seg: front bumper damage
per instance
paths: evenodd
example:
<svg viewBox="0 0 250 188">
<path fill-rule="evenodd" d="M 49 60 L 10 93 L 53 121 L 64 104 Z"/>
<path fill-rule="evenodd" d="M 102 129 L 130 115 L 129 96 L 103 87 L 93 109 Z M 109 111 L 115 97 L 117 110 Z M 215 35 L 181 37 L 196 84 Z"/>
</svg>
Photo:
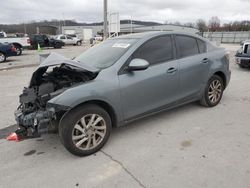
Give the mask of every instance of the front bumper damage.
<svg viewBox="0 0 250 188">
<path fill-rule="evenodd" d="M 41 110 L 27 114 L 23 114 L 21 110 L 20 109 L 16 110 L 14 114 L 15 116 L 16 121 L 19 127 L 15 132 L 18 138 L 18 140 L 23 140 L 29 138 L 33 138 L 40 137 L 42 134 L 53 133 L 57 131 L 59 118 L 60 113 L 60 117 L 67 111 L 69 110 L 69 107 L 62 106 L 56 105 L 52 106 L 50 103 L 45 110 Z"/>
<path fill-rule="evenodd" d="M 39 111 L 35 112 L 25 115 L 19 110 L 15 111 L 15 117 L 16 121 L 20 128 L 19 131 L 20 134 L 20 129 L 24 130 L 22 132 L 23 134 L 19 136 L 25 137 L 25 135 L 28 137 L 38 136 L 42 134 L 43 133 L 48 133 L 49 131 L 49 127 L 51 126 L 51 122 L 54 120 L 56 120 L 55 109 L 53 108 L 49 108 L 51 109 L 47 109 L 44 111 Z"/>
</svg>

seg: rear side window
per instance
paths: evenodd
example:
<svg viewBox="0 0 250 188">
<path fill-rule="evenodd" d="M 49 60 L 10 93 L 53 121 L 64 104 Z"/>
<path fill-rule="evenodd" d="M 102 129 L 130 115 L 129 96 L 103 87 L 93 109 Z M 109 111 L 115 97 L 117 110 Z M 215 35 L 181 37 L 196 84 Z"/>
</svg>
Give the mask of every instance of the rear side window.
<svg viewBox="0 0 250 188">
<path fill-rule="evenodd" d="M 66 39 L 66 37 L 65 36 L 61 36 L 60 39 Z"/>
<path fill-rule="evenodd" d="M 199 51 L 196 39 L 192 37 L 186 36 L 178 36 L 178 35 L 174 38 L 176 39 L 177 47 L 179 53 L 179 57 L 181 58 L 191 56 L 199 53 Z"/>
<path fill-rule="evenodd" d="M 154 64 L 166 61 L 173 59 L 173 48 L 172 41 L 170 36 L 161 36 L 163 37 L 158 37 L 154 39 L 150 40 L 140 47 L 139 48 L 133 55 L 132 58 L 139 58 L 147 60 L 151 65 Z"/>
<path fill-rule="evenodd" d="M 205 53 L 206 51 L 206 43 L 204 41 L 197 39 L 198 46 L 199 48 L 199 52 L 201 53 Z"/>
</svg>

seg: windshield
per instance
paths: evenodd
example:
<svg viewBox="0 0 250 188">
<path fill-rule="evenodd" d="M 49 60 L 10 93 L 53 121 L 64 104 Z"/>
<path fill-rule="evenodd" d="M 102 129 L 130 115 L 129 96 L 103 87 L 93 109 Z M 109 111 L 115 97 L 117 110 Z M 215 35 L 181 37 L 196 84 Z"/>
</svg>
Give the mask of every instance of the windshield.
<svg viewBox="0 0 250 188">
<path fill-rule="evenodd" d="M 88 65 L 89 66 L 99 69 L 104 69 L 112 65 L 136 42 L 136 39 L 115 39 L 113 40 L 107 40 L 95 46 L 90 48 L 83 53 L 79 56 L 74 59 L 75 60 Z"/>
</svg>

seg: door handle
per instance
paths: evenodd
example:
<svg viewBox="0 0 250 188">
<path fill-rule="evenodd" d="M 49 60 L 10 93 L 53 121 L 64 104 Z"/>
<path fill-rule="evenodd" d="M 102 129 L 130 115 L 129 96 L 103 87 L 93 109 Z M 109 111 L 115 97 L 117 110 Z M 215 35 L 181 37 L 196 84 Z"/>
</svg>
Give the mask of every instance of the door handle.
<svg viewBox="0 0 250 188">
<path fill-rule="evenodd" d="M 202 61 L 202 63 L 208 63 L 209 59 L 208 58 L 204 58 Z"/>
<path fill-rule="evenodd" d="M 168 69 L 167 72 L 168 73 L 175 73 L 177 70 L 177 68 L 172 67 Z"/>
</svg>

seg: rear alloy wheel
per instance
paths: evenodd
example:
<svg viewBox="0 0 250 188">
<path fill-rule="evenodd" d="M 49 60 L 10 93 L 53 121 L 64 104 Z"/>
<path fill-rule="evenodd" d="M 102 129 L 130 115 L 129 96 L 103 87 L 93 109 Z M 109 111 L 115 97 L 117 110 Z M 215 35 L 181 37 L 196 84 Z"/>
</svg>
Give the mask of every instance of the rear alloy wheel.
<svg viewBox="0 0 250 188">
<path fill-rule="evenodd" d="M 1 63 L 6 61 L 6 57 L 4 53 L 0 52 L 0 63 Z"/>
<path fill-rule="evenodd" d="M 224 87 L 223 81 L 220 76 L 214 75 L 208 82 L 208 83 L 205 90 L 202 98 L 200 102 L 201 102 L 201 104 L 208 107 L 212 107 L 217 105 L 220 101 L 223 95 Z"/>
<path fill-rule="evenodd" d="M 89 155 L 94 153 L 100 149 L 105 144 L 109 137 L 111 130 L 111 120 L 108 113 L 103 109 L 98 106 L 94 105 L 86 105 L 86 106 L 79 108 L 74 109 L 65 116 L 62 120 L 59 126 L 59 134 L 62 142 L 66 149 L 74 155 L 83 156 Z"/>
<path fill-rule="evenodd" d="M 82 44 L 81 40 L 80 42 L 79 40 L 76 44 L 77 46 L 81 46 Z"/>
<path fill-rule="evenodd" d="M 22 48 L 19 46 L 15 46 L 16 50 L 17 56 L 20 56 L 22 53 Z"/>
</svg>

